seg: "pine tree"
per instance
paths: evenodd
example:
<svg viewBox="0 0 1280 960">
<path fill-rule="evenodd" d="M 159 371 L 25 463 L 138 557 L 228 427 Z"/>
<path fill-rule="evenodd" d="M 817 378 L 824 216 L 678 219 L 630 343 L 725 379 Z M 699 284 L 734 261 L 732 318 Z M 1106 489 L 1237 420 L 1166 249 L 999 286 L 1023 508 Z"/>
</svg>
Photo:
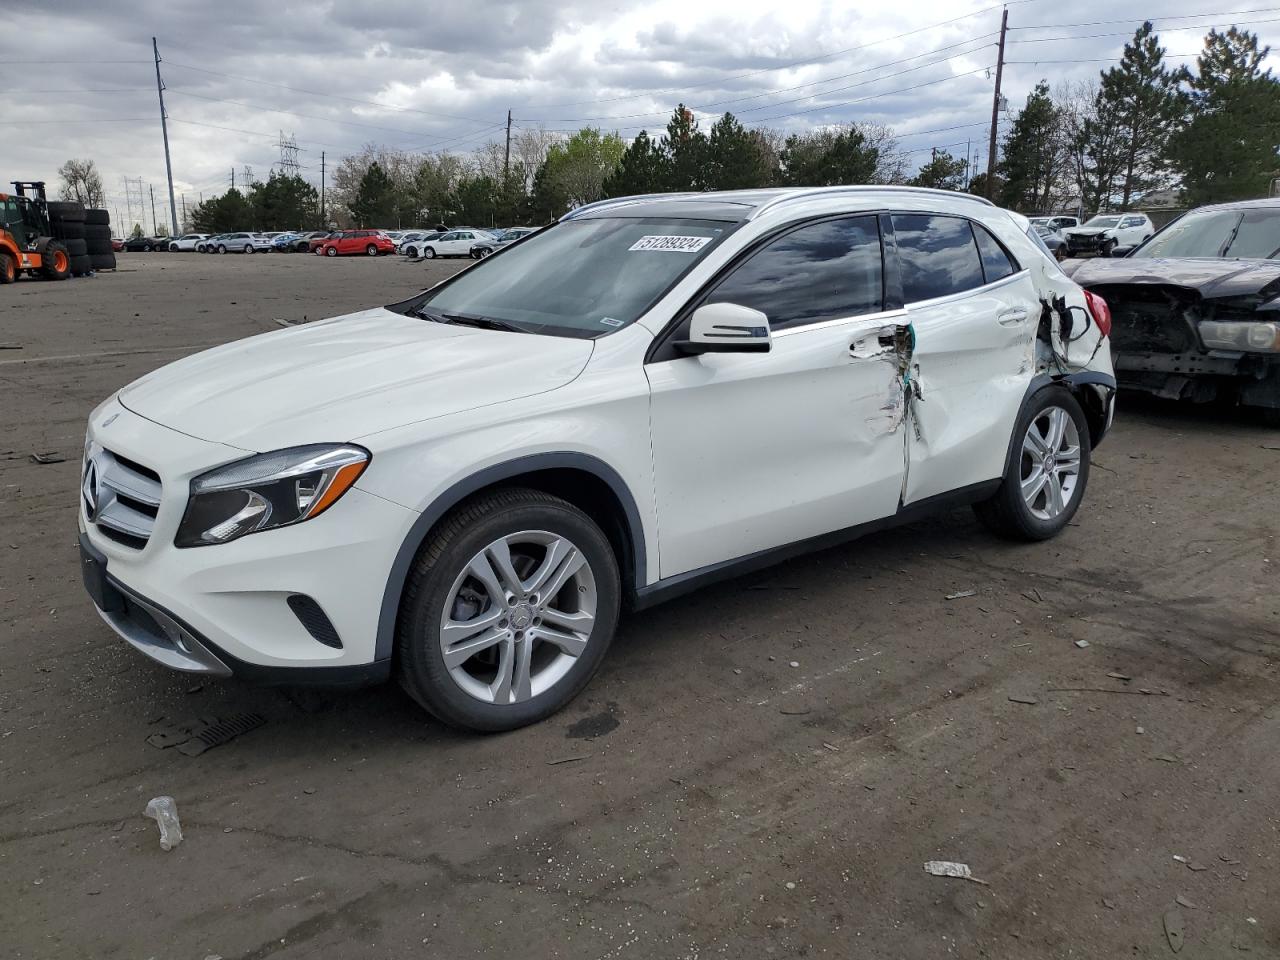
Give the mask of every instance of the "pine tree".
<svg viewBox="0 0 1280 960">
<path fill-rule="evenodd" d="M 814 134 L 788 136 L 780 155 L 781 179 L 786 186 L 799 186 L 855 185 L 875 182 L 880 162 L 880 151 L 868 141 L 862 130 L 855 126 L 839 132 L 825 131 Z"/>
<path fill-rule="evenodd" d="M 968 165 L 966 160 L 953 157 L 949 152 L 942 150 L 935 153 L 929 162 L 924 165 L 910 183 L 915 186 L 958 191 L 964 189 Z"/>
<path fill-rule="evenodd" d="M 396 199 L 394 183 L 376 160 L 371 164 L 361 180 L 355 195 L 350 204 L 350 210 L 357 224 L 366 227 L 386 227 L 394 223 L 396 206 Z"/>
<path fill-rule="evenodd" d="M 1271 49 L 1259 46 L 1257 35 L 1232 27 L 1226 32 L 1210 31 L 1195 74 L 1187 75 L 1191 102 L 1190 121 L 1172 137 L 1169 154 L 1183 178 L 1184 198 L 1193 205 L 1265 196 L 1270 179 L 1280 174 L 1277 144 L 1280 140 L 1280 82 L 1261 66 Z"/>
<path fill-rule="evenodd" d="M 1099 115 L 1113 117 L 1120 164 L 1116 186 L 1122 209 L 1128 209 L 1135 197 L 1164 183 L 1167 178 L 1167 146 L 1169 138 L 1185 111 L 1186 101 L 1179 89 L 1179 74 L 1167 69 L 1164 63 L 1165 50 L 1160 45 L 1151 23 L 1147 20 L 1135 33 L 1133 40 L 1126 45 L 1121 63 L 1101 76 Z"/>
<path fill-rule="evenodd" d="M 706 189 L 707 175 L 706 165 L 708 146 L 707 136 L 698 129 L 698 123 L 692 112 L 681 103 L 677 106 L 668 124 L 664 147 L 669 163 L 668 189 L 676 191 L 693 191 Z"/>
<path fill-rule="evenodd" d="M 625 151 L 619 165 L 606 181 L 603 188 L 605 197 L 615 197 L 660 192 L 670 189 L 670 162 L 661 145 L 650 139 L 646 131 L 642 130 Z"/>
<path fill-rule="evenodd" d="M 708 189 L 727 190 L 767 186 L 771 182 L 772 171 L 766 148 L 760 137 L 752 131 L 747 131 L 731 113 L 726 112 L 711 128 L 707 143 L 705 181 Z"/>
<path fill-rule="evenodd" d="M 1061 184 L 1067 165 L 1067 155 L 1058 110 L 1050 96 L 1047 82 L 1041 81 L 1028 96 L 1025 106 L 1015 118 L 1003 145 L 1003 156 L 998 167 L 1003 182 L 999 196 L 1000 205 L 1027 212 L 1049 211 L 1060 202 Z"/>
</svg>

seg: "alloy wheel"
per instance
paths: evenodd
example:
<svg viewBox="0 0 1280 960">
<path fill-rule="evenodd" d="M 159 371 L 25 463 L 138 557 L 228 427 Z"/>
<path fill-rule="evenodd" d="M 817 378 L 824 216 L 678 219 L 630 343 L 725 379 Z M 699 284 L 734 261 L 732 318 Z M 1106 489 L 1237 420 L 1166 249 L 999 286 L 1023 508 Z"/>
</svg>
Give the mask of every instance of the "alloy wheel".
<svg viewBox="0 0 1280 960">
<path fill-rule="evenodd" d="M 520 703 L 541 695 L 566 676 L 587 648 L 596 621 L 597 583 L 584 553 L 567 538 L 544 530 L 516 532 L 494 541 L 477 553 L 457 576 L 448 592 L 440 624 L 439 642 L 444 665 L 458 687 L 474 699 L 497 705 Z"/>
<path fill-rule="evenodd" d="M 1081 451 L 1079 431 L 1073 417 L 1062 407 L 1050 406 L 1043 409 L 1028 426 L 1022 445 L 1020 478 L 1022 495 L 1030 514 L 1043 521 L 1050 521 L 1061 515 L 1071 503 L 1075 495 L 1081 467 Z"/>
</svg>

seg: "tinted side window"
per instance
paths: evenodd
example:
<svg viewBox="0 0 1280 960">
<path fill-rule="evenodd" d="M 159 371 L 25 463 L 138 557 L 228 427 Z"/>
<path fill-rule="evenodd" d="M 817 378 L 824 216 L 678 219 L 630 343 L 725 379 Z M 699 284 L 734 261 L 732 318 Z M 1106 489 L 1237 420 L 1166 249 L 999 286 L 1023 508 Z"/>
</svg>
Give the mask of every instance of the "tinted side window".
<svg viewBox="0 0 1280 960">
<path fill-rule="evenodd" d="M 894 230 L 901 268 L 905 302 L 910 303 L 959 293 L 982 286 L 985 282 L 977 248 L 969 222 L 963 218 L 922 214 L 893 215 Z"/>
<path fill-rule="evenodd" d="M 878 224 L 875 217 L 857 217 L 805 225 L 773 240 L 738 267 L 711 292 L 705 303 L 732 302 L 765 312 L 773 330 L 826 320 L 842 318 L 881 311 L 883 302 L 883 266 Z"/>
<path fill-rule="evenodd" d="M 996 239 L 981 225 L 973 222 L 972 227 L 978 245 L 987 284 L 1012 275 L 1018 271 L 1018 267 Z"/>
</svg>

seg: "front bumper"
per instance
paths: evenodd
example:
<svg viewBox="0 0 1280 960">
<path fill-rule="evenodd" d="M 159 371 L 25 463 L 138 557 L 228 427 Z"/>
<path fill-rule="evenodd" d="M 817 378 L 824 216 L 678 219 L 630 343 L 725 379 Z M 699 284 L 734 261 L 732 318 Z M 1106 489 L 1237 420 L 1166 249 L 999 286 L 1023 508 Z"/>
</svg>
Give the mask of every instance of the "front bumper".
<svg viewBox="0 0 1280 960">
<path fill-rule="evenodd" d="M 1067 235 L 1064 240 L 1069 253 L 1090 252 L 1100 252 L 1106 244 L 1112 242 L 1109 238 L 1105 238 L 1101 236 L 1092 236 L 1084 237 Z"/>
<path fill-rule="evenodd" d="M 218 676 L 233 675 L 260 682 L 344 683 L 385 678 L 389 661 L 376 659 L 376 637 L 384 590 L 397 550 L 418 514 L 354 487 L 340 503 L 313 520 L 214 546 L 179 549 L 173 545 L 192 476 L 246 453 L 189 437 L 142 418 L 113 401 L 96 411 L 90 421 L 90 449 L 102 448 L 159 472 L 162 490 L 153 528 L 146 538 L 123 538 L 92 520 L 83 496 L 78 513 L 84 583 L 105 623 L 138 650 L 172 669 Z M 315 628 L 314 609 L 327 621 L 327 632 Z M 299 597 L 314 605 L 299 611 Z"/>
</svg>

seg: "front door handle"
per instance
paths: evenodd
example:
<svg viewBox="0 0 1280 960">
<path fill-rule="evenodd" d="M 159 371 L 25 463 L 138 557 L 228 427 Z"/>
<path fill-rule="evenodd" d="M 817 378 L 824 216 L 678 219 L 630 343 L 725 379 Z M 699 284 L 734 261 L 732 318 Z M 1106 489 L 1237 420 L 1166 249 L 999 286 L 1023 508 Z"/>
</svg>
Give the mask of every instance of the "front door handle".
<svg viewBox="0 0 1280 960">
<path fill-rule="evenodd" d="M 1014 325 L 1026 321 L 1029 315 L 1028 311 L 1024 308 L 1015 308 L 1002 312 L 998 317 L 998 322 L 1003 325 Z"/>
</svg>

